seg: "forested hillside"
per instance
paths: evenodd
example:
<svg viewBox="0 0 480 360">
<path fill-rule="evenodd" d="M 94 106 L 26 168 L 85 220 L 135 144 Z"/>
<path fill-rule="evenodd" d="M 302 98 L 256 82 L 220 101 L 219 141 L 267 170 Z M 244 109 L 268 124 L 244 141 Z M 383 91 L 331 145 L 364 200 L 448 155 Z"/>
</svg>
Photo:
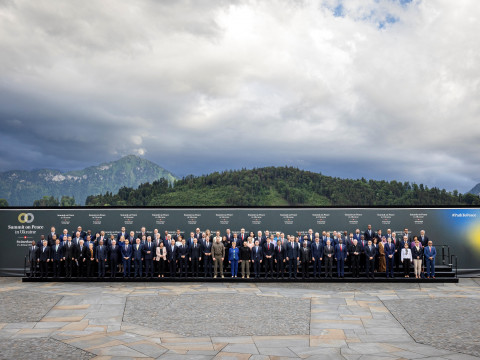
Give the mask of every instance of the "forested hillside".
<svg viewBox="0 0 480 360">
<path fill-rule="evenodd" d="M 100 206 L 268 206 L 296 205 L 315 206 L 327 206 L 331 205 L 346 206 L 376 206 L 461 205 L 480 205 L 480 197 L 469 193 L 463 195 L 455 191 L 451 193 L 443 189 L 432 188 L 407 182 L 390 181 L 392 182 L 360 179 L 354 180 L 337 178 L 289 167 L 267 167 L 259 169 L 217 172 L 202 176 L 188 176 L 171 184 L 164 179 L 140 185 L 137 189 L 122 187 L 116 195 L 110 192 L 100 195 L 87 197 L 85 205 Z"/>
</svg>

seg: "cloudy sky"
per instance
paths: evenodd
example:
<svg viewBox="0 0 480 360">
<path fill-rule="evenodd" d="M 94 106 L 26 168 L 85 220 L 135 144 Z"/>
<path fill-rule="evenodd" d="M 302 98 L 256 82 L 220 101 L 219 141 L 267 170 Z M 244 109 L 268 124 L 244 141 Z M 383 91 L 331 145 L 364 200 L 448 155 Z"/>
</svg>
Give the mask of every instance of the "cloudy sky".
<svg viewBox="0 0 480 360">
<path fill-rule="evenodd" d="M 203 174 L 218 170 L 287 165 L 340 177 L 410 181 L 464 192 L 480 181 L 480 9 L 477 0 L 449 0 L 397 1 L 393 0 L 257 1 L 124 1 L 104 0 L 100 1 L 0 0 L 0 170 L 46 168 L 71 170 L 117 159 L 126 154 L 139 154 L 178 175 Z"/>
</svg>

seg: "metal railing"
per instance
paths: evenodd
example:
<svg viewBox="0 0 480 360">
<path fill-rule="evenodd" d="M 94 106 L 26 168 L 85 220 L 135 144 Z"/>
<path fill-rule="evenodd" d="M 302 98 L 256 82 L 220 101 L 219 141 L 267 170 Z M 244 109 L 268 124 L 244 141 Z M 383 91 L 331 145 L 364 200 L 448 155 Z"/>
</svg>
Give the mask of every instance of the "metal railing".
<svg viewBox="0 0 480 360">
<path fill-rule="evenodd" d="M 455 270 L 455 278 L 459 277 L 458 276 L 458 259 L 456 255 L 452 254 L 450 258 L 450 261 L 449 265 L 451 268 Z"/>
</svg>

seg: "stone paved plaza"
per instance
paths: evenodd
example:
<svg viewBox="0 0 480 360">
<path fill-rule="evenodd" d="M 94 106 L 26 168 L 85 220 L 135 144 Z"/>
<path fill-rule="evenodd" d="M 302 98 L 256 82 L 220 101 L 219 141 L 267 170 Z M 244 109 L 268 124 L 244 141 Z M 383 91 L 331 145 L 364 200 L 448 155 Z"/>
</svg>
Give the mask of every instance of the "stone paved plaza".
<svg viewBox="0 0 480 360">
<path fill-rule="evenodd" d="M 401 284 L 337 283 L 291 283 L 287 284 L 267 283 L 65 283 L 23 283 L 18 278 L 0 278 L 0 359 L 146 359 L 150 358 L 169 359 L 447 359 L 470 359 L 480 355 L 480 279 L 461 279 L 458 284 L 424 283 Z"/>
</svg>

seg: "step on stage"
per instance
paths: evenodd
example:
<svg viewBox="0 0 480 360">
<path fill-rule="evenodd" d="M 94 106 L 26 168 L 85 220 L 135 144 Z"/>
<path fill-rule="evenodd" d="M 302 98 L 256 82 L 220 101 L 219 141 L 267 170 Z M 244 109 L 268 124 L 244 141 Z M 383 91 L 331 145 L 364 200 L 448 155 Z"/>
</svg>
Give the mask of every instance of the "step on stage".
<svg viewBox="0 0 480 360">
<path fill-rule="evenodd" d="M 255 279 L 252 273 L 249 279 L 246 278 L 242 279 L 241 275 L 236 278 L 232 278 L 229 272 L 224 272 L 224 279 L 219 276 L 217 278 L 207 277 L 170 277 L 167 275 L 163 278 L 154 277 L 150 278 L 144 277 L 133 277 L 123 278 L 123 274 L 117 274 L 117 278 L 111 278 L 107 271 L 107 276 L 103 278 L 93 277 L 77 277 L 67 278 L 63 277 L 55 278 L 49 276 L 44 278 L 26 276 L 22 278 L 22 282 L 119 282 L 156 282 L 160 283 L 167 282 L 202 282 L 255 283 L 458 283 L 458 278 L 452 268 L 447 265 L 436 265 L 435 269 L 436 279 L 428 278 L 415 279 L 413 272 L 410 272 L 410 278 L 405 278 L 402 271 L 394 271 L 394 279 L 386 278 L 386 273 L 375 273 L 375 279 L 366 278 L 364 274 L 357 278 L 352 277 L 350 272 L 345 271 L 345 278 L 339 278 L 334 274 L 333 278 L 325 278 L 323 273 L 320 279 L 311 277 L 305 279 L 297 275 L 297 279 L 288 279 L 288 272 L 285 278 L 265 278 L 263 271 L 259 279 Z"/>
</svg>

